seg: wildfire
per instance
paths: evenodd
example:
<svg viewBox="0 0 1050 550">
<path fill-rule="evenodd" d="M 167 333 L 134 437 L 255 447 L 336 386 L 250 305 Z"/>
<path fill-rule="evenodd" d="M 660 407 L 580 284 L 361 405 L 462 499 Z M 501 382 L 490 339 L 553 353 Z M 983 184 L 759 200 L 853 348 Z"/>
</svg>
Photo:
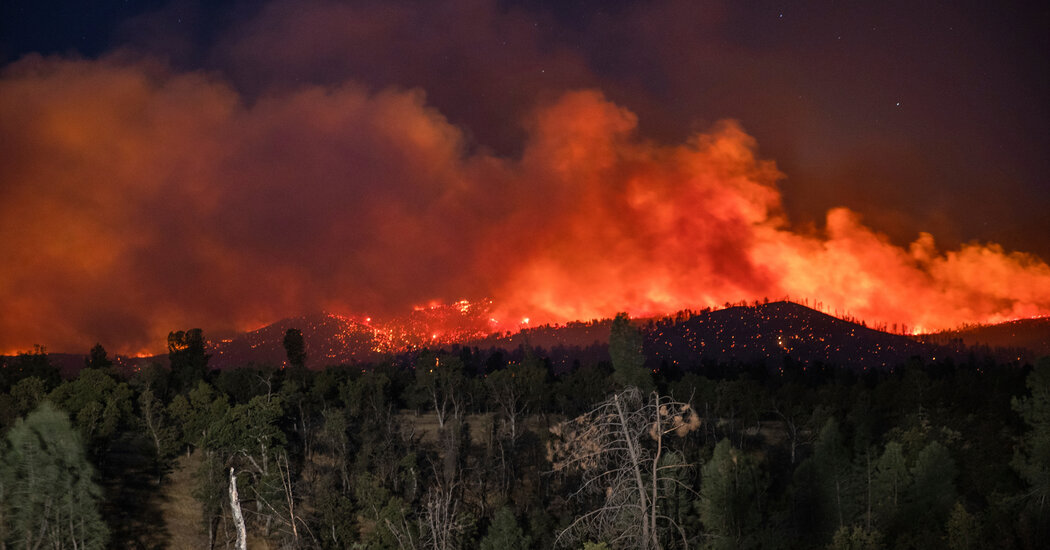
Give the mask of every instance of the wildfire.
<svg viewBox="0 0 1050 550">
<path fill-rule="evenodd" d="M 167 332 L 188 327 L 243 328 L 286 317 L 289 311 L 369 311 L 377 318 L 415 306 L 409 326 L 382 328 L 389 341 L 445 341 L 521 319 L 520 326 L 607 318 L 622 310 L 637 317 L 767 298 L 806 296 L 871 323 L 900 323 L 926 331 L 1050 314 L 1050 266 L 1034 256 L 979 242 L 944 251 L 925 232 L 905 247 L 896 245 L 846 208 L 832 209 L 820 229 L 797 230 L 786 217 L 778 182 L 783 176 L 772 161 L 758 158 L 756 141 L 736 123 L 727 120 L 678 144 L 658 144 L 637 134 L 637 116 L 593 90 L 570 92 L 535 110 L 520 154 L 506 158 L 476 146 L 416 91 L 305 87 L 248 101 L 220 78 L 180 73 L 125 59 L 74 60 L 32 58 L 10 67 L 0 78 L 0 144 L 4 144 L 0 234 L 12 235 L 0 271 L 0 350 L 44 342 L 52 349 L 85 350 L 99 340 L 116 351 L 159 348 Z M 491 301 L 425 302 L 432 297 L 491 296 Z M 440 320 L 454 315 L 471 321 L 460 325 Z M 181 208 L 165 208 L 176 196 Z"/>
<path fill-rule="evenodd" d="M 659 146 L 635 137 L 635 116 L 591 92 L 571 94 L 539 115 L 534 137 L 522 162 L 543 159 L 546 177 L 555 183 L 544 189 L 547 204 L 570 205 L 564 215 L 552 207 L 536 240 L 545 244 L 533 248 L 496 294 L 501 316 L 526 313 L 542 322 L 609 317 L 621 310 L 636 316 L 660 315 L 684 309 L 787 296 L 816 296 L 827 311 L 847 312 L 872 324 L 902 323 L 922 331 L 949 329 L 962 324 L 1050 314 L 1050 266 L 1035 256 L 1005 250 L 996 244 L 969 243 L 956 250 L 940 251 L 932 235 L 924 233 L 905 248 L 863 224 L 857 214 L 843 207 L 829 211 L 821 233 L 794 231 L 784 216 L 778 182 L 782 175 L 771 162 L 756 157 L 754 140 L 736 124 L 728 121 L 677 146 Z"/>
</svg>

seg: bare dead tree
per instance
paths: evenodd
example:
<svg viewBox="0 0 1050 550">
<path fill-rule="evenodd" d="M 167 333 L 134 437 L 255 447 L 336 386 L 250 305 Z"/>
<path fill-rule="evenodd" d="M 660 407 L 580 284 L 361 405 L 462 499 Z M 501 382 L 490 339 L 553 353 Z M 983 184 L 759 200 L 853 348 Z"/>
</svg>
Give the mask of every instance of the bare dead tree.
<svg viewBox="0 0 1050 550">
<path fill-rule="evenodd" d="M 422 547 L 437 550 L 452 550 L 458 547 L 460 537 L 467 525 L 463 518 L 458 512 L 459 500 L 456 496 L 456 489 L 455 484 L 438 484 L 431 488 L 424 497 L 422 514 L 420 518 L 422 539 Z"/>
<path fill-rule="evenodd" d="M 230 477 L 229 488 L 230 503 L 233 515 L 237 533 L 236 549 L 240 550 L 246 550 L 246 531 L 244 519 L 240 505 L 235 472 L 233 467 L 231 467 L 229 477 Z"/>
<path fill-rule="evenodd" d="M 443 429 L 450 416 L 454 419 L 458 419 L 464 410 L 463 393 L 463 368 L 462 361 L 457 357 L 439 356 L 434 356 L 434 366 L 427 364 L 429 358 L 424 359 L 416 368 L 417 382 L 432 403 L 439 423 L 439 428 Z"/>
<path fill-rule="evenodd" d="M 397 525 L 388 518 L 384 519 L 385 525 L 398 544 L 399 550 L 417 550 L 420 548 L 418 539 L 413 533 L 408 521 L 402 513 Z"/>
<path fill-rule="evenodd" d="M 808 418 L 804 417 L 804 411 L 792 411 L 788 409 L 782 409 L 778 403 L 774 402 L 772 408 L 772 412 L 781 418 L 786 434 L 789 446 L 791 465 L 796 464 L 798 451 L 802 446 L 810 445 L 815 441 L 817 433 L 808 426 L 816 415 L 812 410 Z"/>
<path fill-rule="evenodd" d="M 496 371 L 486 377 L 485 383 L 489 391 L 489 397 L 494 404 L 512 443 L 516 441 L 519 434 L 518 426 L 521 420 L 526 417 L 537 401 L 547 372 L 542 367 L 527 360 L 519 364 L 510 364 L 505 369 Z"/>
<path fill-rule="evenodd" d="M 644 397 L 637 388 L 629 387 L 612 396 L 584 415 L 554 426 L 548 452 L 555 471 L 580 471 L 584 482 L 576 494 L 597 494 L 602 500 L 601 506 L 579 517 L 557 536 L 556 545 L 571 544 L 586 535 L 594 535 L 616 548 L 661 549 L 663 535 L 676 530 L 684 548 L 687 542 L 684 532 L 674 519 L 661 512 L 661 504 L 669 487 L 685 486 L 678 478 L 689 465 L 680 460 L 661 460 L 669 452 L 664 441 L 670 435 L 682 436 L 700 427 L 700 418 L 688 405 L 653 392 Z"/>
</svg>

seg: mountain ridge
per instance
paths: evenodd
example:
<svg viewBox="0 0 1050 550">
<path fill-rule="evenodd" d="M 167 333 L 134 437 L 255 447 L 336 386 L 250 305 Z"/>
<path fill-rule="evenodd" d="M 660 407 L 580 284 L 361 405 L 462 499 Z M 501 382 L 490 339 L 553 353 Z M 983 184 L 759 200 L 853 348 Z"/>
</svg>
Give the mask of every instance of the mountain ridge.
<svg viewBox="0 0 1050 550">
<path fill-rule="evenodd" d="M 691 369 L 703 364 L 764 361 L 772 369 L 787 358 L 803 364 L 818 362 L 862 369 L 886 369 L 905 362 L 915 355 L 928 360 L 951 358 L 964 362 L 974 352 L 1008 362 L 1028 362 L 1050 353 L 1050 318 L 1028 319 L 915 336 L 891 333 L 868 327 L 861 321 L 842 319 L 795 302 L 779 301 L 767 303 L 681 311 L 672 315 L 631 320 L 644 335 L 644 351 L 651 368 Z M 285 318 L 256 330 L 208 343 L 211 368 L 226 369 L 251 364 L 281 366 L 287 361 L 282 339 L 289 328 L 302 331 L 307 350 L 307 364 L 311 369 L 338 364 L 369 364 L 397 354 L 429 348 L 469 347 L 484 350 L 515 351 L 526 345 L 547 357 L 557 371 L 570 368 L 574 361 L 589 362 L 608 360 L 607 348 L 611 319 L 528 326 L 516 331 L 501 330 L 490 316 L 492 302 L 459 302 L 421 306 L 403 316 L 381 319 L 324 312 Z M 48 354 L 65 375 L 74 374 L 83 363 L 84 354 Z M 133 357 L 118 355 L 112 359 L 122 368 L 132 370 L 149 363 L 166 364 L 167 356 Z"/>
</svg>

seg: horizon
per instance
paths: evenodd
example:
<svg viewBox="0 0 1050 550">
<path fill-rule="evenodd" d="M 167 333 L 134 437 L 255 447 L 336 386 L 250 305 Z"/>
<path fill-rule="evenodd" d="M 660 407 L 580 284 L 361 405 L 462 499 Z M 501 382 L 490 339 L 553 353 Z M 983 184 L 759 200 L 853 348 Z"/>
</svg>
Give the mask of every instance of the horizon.
<svg viewBox="0 0 1050 550">
<path fill-rule="evenodd" d="M 969 323 L 938 331 L 926 331 L 898 323 L 870 323 L 845 311 L 826 310 L 819 301 L 784 297 L 774 300 L 737 301 L 719 305 L 680 309 L 675 311 L 644 316 L 629 316 L 632 323 L 638 324 L 676 318 L 685 313 L 700 315 L 739 308 L 753 309 L 784 304 L 794 305 L 848 324 L 852 324 L 889 335 L 916 338 L 1004 325 L 1017 322 L 1050 319 L 1050 315 L 1016 318 L 987 323 Z M 215 333 L 200 325 L 173 328 L 170 332 L 201 328 L 208 348 L 213 350 L 252 334 L 299 320 L 307 320 L 320 316 L 348 321 L 356 325 L 374 328 L 378 334 L 405 328 L 403 324 L 413 313 L 438 308 L 454 308 L 468 301 L 462 299 L 446 303 L 429 302 L 422 306 L 416 306 L 399 316 L 372 316 L 364 314 L 348 314 L 325 311 L 283 317 L 239 332 Z M 612 316 L 539 323 L 529 320 L 504 323 L 489 318 L 488 331 L 474 331 L 468 338 L 476 340 L 508 335 L 512 338 L 529 331 L 565 328 L 575 323 L 590 325 L 611 322 L 618 312 Z M 423 348 L 439 348 L 449 345 L 463 345 L 471 341 L 445 337 L 457 320 L 452 320 L 453 325 L 422 321 L 425 326 L 416 336 L 436 335 L 435 341 Z M 102 345 L 113 358 L 140 359 L 161 357 L 169 354 L 166 346 L 150 350 L 138 350 L 130 353 L 110 348 L 100 341 L 92 345 Z M 37 343 L 32 348 L 3 352 L 0 356 L 9 357 L 40 352 L 50 355 L 88 356 L 88 351 L 55 350 L 46 345 Z M 392 350 L 396 352 L 409 350 L 410 346 Z M 289 326 L 301 330 L 302 326 Z"/>
</svg>

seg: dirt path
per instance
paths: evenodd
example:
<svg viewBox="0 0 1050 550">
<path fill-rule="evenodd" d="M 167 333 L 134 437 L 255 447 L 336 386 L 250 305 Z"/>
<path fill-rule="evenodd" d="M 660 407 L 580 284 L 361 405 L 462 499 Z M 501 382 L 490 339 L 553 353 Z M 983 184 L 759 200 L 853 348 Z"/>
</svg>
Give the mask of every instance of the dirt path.
<svg viewBox="0 0 1050 550">
<path fill-rule="evenodd" d="M 199 505 L 191 494 L 195 483 L 194 474 L 199 465 L 199 457 L 195 454 L 189 456 L 183 455 L 178 459 L 164 486 L 161 509 L 165 527 L 170 536 L 169 549 L 176 550 L 202 549 L 207 548 L 207 537 L 203 533 L 200 509 Z"/>
</svg>

